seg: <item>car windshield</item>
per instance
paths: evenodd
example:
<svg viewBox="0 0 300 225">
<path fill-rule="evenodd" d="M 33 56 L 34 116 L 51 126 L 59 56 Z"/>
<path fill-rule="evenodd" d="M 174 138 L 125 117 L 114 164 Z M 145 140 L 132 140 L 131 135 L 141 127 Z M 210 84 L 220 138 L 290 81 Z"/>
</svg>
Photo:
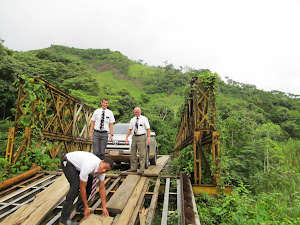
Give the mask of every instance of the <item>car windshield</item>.
<svg viewBox="0 0 300 225">
<path fill-rule="evenodd" d="M 113 130 L 115 134 L 126 134 L 128 130 L 129 126 L 129 124 L 115 124 Z"/>
</svg>

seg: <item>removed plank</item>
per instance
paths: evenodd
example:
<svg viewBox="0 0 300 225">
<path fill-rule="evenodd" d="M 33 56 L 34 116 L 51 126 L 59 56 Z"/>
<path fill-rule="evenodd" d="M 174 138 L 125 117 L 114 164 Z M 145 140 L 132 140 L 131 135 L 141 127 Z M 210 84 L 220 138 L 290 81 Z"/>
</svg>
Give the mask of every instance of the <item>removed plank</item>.
<svg viewBox="0 0 300 225">
<path fill-rule="evenodd" d="M 138 201 L 141 193 L 144 187 L 145 183 L 147 179 L 146 177 L 142 177 L 139 181 L 134 190 L 127 203 L 116 224 L 117 225 L 127 225 L 129 222 L 134 211 Z"/>
<path fill-rule="evenodd" d="M 92 214 L 88 217 L 90 218 L 85 219 L 84 221 L 79 224 L 82 225 L 89 225 L 93 224 L 102 225 L 111 225 L 113 222 L 114 218 L 112 217 L 107 217 L 100 215 Z"/>
<path fill-rule="evenodd" d="M 156 206 L 159 193 L 160 181 L 160 179 L 158 179 L 157 178 L 156 183 L 152 197 L 149 209 L 147 214 L 146 225 L 151 225 L 153 221 L 154 217 L 155 211 Z"/>
<path fill-rule="evenodd" d="M 109 212 L 116 213 L 121 213 L 124 208 L 137 184 L 140 179 L 140 176 L 138 175 L 128 175 L 121 185 L 120 186 L 107 203 L 107 205 L 106 205 Z"/>
<path fill-rule="evenodd" d="M 20 225 L 26 225 L 39 224 L 43 219 L 60 201 L 64 197 L 65 197 L 69 190 L 69 183 L 64 175 L 62 175 L 52 184 L 43 191 L 37 194 L 35 198 L 32 202 L 25 205 L 19 208 L 18 210 L 11 214 L 2 221 L 1 224 Z"/>
</svg>

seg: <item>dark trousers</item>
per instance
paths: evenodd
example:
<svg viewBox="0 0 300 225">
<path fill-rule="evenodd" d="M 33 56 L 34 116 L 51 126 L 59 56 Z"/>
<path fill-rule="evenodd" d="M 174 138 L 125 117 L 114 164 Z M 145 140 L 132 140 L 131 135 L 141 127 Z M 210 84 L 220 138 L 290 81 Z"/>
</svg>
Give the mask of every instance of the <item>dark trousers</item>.
<svg viewBox="0 0 300 225">
<path fill-rule="evenodd" d="M 67 179 L 70 184 L 70 188 L 68 193 L 66 196 L 66 201 L 70 201 L 74 202 L 75 199 L 78 195 L 80 187 L 80 181 L 79 174 L 80 172 L 74 167 L 72 163 L 71 163 L 65 158 L 64 157 L 61 161 L 61 167 Z M 90 195 L 92 186 L 93 176 L 89 175 L 88 182 L 87 181 L 86 191 L 87 197 Z"/>
<path fill-rule="evenodd" d="M 95 131 L 93 133 L 93 153 L 102 160 L 105 159 L 105 152 L 108 140 L 108 132 L 102 133 Z"/>
</svg>

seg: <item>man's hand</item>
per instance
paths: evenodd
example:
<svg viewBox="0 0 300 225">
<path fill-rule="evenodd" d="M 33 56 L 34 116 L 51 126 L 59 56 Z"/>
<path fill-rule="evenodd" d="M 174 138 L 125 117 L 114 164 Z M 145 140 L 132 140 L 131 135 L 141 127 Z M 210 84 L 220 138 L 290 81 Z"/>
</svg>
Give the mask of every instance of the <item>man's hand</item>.
<svg viewBox="0 0 300 225">
<path fill-rule="evenodd" d="M 125 145 L 129 144 L 128 143 L 128 138 L 126 138 L 125 141 Z"/>
<path fill-rule="evenodd" d="M 89 136 L 90 139 L 92 139 L 92 135 L 94 134 L 90 133 Z"/>
<path fill-rule="evenodd" d="M 89 217 L 90 213 L 90 212 L 89 208 L 85 208 L 84 211 L 84 217 L 85 219 Z"/>
<path fill-rule="evenodd" d="M 150 139 L 147 139 L 147 144 L 149 147 L 151 142 Z"/>
<path fill-rule="evenodd" d="M 112 142 L 113 138 L 112 134 L 109 139 L 110 142 Z"/>
<path fill-rule="evenodd" d="M 109 212 L 108 212 L 107 208 L 103 208 L 102 210 L 103 214 L 107 217 L 109 216 Z"/>
</svg>

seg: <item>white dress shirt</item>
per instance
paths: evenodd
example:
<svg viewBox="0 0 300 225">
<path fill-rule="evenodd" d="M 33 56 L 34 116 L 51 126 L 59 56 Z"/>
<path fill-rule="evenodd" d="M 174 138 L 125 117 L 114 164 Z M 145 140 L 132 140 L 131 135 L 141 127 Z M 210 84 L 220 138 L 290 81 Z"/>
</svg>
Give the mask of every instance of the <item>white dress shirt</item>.
<svg viewBox="0 0 300 225">
<path fill-rule="evenodd" d="M 140 115 L 138 119 L 138 131 L 136 135 L 140 135 L 145 134 L 147 133 L 147 129 L 150 129 L 149 121 L 148 121 L 147 117 Z M 134 130 L 136 122 L 137 122 L 137 117 L 133 117 L 130 121 L 129 129 L 133 129 Z"/>
<path fill-rule="evenodd" d="M 115 119 L 112 111 L 108 109 L 104 110 L 101 108 L 96 110 L 95 110 L 91 119 L 91 120 L 96 122 L 95 123 L 94 129 L 99 131 L 100 130 L 100 126 L 102 114 L 102 110 L 103 111 L 105 112 L 104 121 L 104 126 L 103 130 L 109 132 L 109 124 L 115 122 Z"/>
<path fill-rule="evenodd" d="M 81 181 L 87 182 L 89 174 L 93 175 L 94 173 L 98 173 L 98 170 L 101 159 L 96 156 L 92 153 L 83 151 L 75 151 L 73 152 L 67 153 L 66 156 L 67 160 L 73 164 L 76 169 L 76 170 L 80 171 L 80 172 L 79 176 Z M 105 177 L 105 173 L 98 174 L 99 181 L 104 181 Z"/>
</svg>

